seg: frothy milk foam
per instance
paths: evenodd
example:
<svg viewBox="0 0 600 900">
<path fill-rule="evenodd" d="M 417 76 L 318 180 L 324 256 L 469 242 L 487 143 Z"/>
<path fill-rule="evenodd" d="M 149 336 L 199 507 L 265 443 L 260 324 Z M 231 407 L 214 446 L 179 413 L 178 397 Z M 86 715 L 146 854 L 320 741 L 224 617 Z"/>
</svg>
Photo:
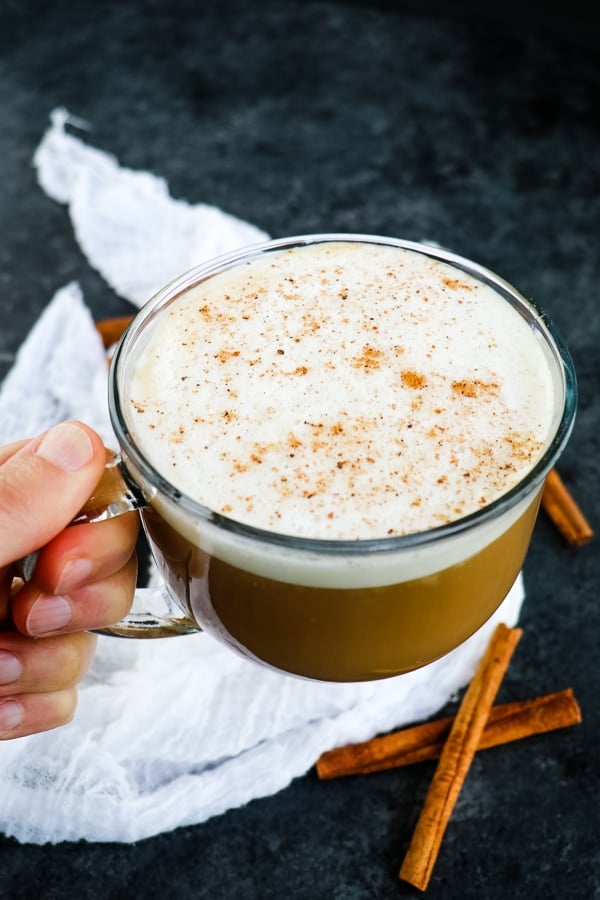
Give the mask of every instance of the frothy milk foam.
<svg viewBox="0 0 600 900">
<path fill-rule="evenodd" d="M 557 406 L 552 374 L 543 349 L 526 321 L 494 289 L 452 265 L 406 248 L 341 241 L 270 252 L 211 277 L 176 298 L 152 325 L 129 385 L 128 423 L 137 443 L 157 471 L 182 492 L 220 514 L 260 528 L 300 537 L 355 540 L 391 537 L 434 528 L 476 511 L 510 489 L 539 458 L 547 445 Z M 223 537 L 223 553 L 235 563 L 269 573 L 268 553 L 261 561 L 233 537 Z M 407 578 L 432 568 L 414 554 Z M 475 551 L 469 543 L 449 553 L 448 564 Z M 394 577 L 384 564 L 376 580 Z M 289 580 L 306 576 L 299 569 Z M 339 582 L 353 582 L 351 572 Z M 182 533 L 191 528 L 181 520 Z"/>
</svg>

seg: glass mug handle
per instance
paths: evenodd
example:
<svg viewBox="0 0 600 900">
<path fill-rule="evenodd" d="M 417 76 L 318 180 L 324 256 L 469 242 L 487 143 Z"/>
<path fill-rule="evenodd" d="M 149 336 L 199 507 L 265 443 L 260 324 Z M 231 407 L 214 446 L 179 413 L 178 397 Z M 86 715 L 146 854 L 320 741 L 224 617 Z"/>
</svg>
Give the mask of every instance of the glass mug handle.
<svg viewBox="0 0 600 900">
<path fill-rule="evenodd" d="M 185 616 L 171 597 L 165 586 L 136 589 L 133 606 L 129 614 L 116 624 L 94 630 L 98 633 L 119 637 L 136 638 L 154 638 L 189 634 L 201 631 L 200 627 L 191 619 Z M 103 475 L 95 490 L 71 523 L 70 527 L 103 521 L 131 511 L 142 509 L 147 504 L 147 500 L 136 485 L 132 482 L 122 462 L 120 455 L 107 450 L 107 458 Z M 24 580 L 28 580 L 33 576 L 38 554 L 32 553 L 17 562 L 17 571 Z"/>
</svg>

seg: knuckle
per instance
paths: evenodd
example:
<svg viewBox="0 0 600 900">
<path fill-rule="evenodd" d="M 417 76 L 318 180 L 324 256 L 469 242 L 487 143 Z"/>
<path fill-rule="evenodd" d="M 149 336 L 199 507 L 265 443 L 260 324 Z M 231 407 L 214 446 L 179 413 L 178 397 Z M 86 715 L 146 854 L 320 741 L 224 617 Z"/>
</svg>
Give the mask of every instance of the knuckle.
<svg viewBox="0 0 600 900">
<path fill-rule="evenodd" d="M 58 711 L 58 718 L 55 724 L 58 726 L 67 724 L 72 721 L 76 710 L 78 696 L 75 687 L 62 692 L 59 698 Z"/>
<path fill-rule="evenodd" d="M 56 669 L 60 672 L 61 688 L 72 688 L 80 681 L 88 667 L 89 659 L 89 644 L 94 638 L 83 633 L 78 633 L 63 637 L 62 643 L 60 667 Z"/>
<path fill-rule="evenodd" d="M 137 561 L 133 557 L 122 571 L 121 575 L 117 580 L 116 589 L 114 593 L 114 601 L 112 609 L 113 615 L 113 623 L 121 619 L 128 613 L 132 603 L 135 591 L 137 570 Z"/>
</svg>

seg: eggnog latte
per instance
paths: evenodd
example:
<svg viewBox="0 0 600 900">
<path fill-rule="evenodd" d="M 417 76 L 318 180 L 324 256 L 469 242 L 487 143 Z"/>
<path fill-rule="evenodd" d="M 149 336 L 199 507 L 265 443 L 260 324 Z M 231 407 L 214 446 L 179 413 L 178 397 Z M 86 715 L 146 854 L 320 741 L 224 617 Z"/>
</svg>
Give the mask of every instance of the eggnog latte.
<svg viewBox="0 0 600 900">
<path fill-rule="evenodd" d="M 147 533 L 168 585 L 190 617 L 244 653 L 283 670 L 326 680 L 356 680 L 393 675 L 423 665 L 450 650 L 478 628 L 502 601 L 521 568 L 536 515 L 545 470 L 520 493 L 515 490 L 547 454 L 563 415 L 564 389 L 556 354 L 537 326 L 536 313 L 504 283 L 474 265 L 427 247 L 368 239 L 318 239 L 262 249 L 175 286 L 144 325 L 123 366 L 123 417 L 137 453 L 171 490 L 158 491 L 143 514 Z M 515 500 L 497 508 L 511 491 Z"/>
</svg>

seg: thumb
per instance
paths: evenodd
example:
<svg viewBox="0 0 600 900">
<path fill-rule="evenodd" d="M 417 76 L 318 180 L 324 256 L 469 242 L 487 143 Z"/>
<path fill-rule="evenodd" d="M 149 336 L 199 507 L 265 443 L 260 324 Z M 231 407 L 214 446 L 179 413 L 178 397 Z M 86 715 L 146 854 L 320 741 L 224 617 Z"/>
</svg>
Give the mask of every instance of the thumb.
<svg viewBox="0 0 600 900">
<path fill-rule="evenodd" d="M 103 472 L 106 455 L 102 440 L 93 430 L 79 422 L 63 422 L 21 447 L 0 465 L 0 567 L 11 563 L 43 546 L 66 527 L 92 493 Z"/>
</svg>

